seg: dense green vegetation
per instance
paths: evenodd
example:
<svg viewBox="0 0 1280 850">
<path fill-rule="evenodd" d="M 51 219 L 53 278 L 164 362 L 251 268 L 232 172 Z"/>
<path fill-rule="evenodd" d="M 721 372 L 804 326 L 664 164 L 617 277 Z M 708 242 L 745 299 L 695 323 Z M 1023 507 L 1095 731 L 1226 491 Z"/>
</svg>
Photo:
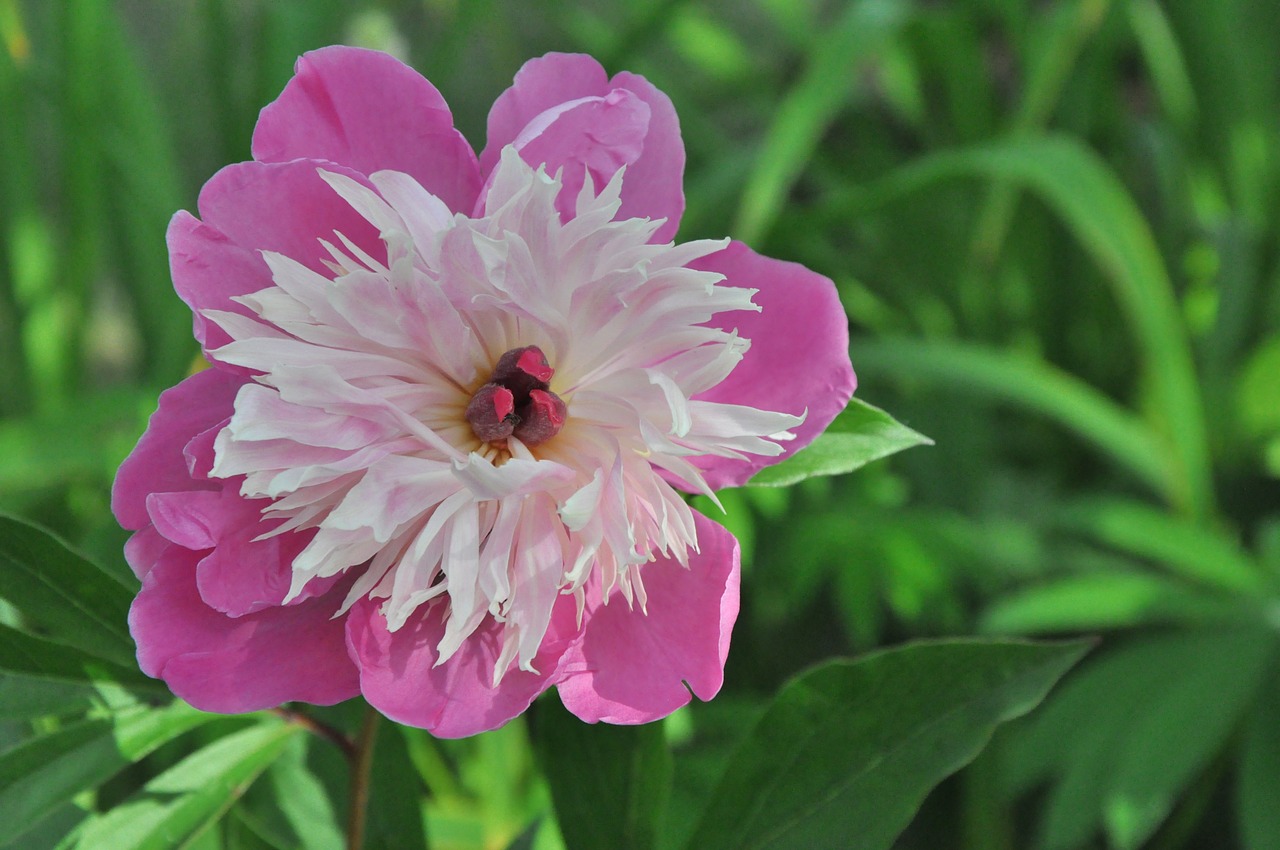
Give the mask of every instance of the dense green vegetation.
<svg viewBox="0 0 1280 850">
<path fill-rule="evenodd" d="M 108 487 L 164 388 L 184 377 L 197 354 L 187 309 L 171 291 L 163 233 L 220 165 L 247 158 L 255 113 L 280 91 L 299 52 L 339 41 L 395 51 L 435 82 L 477 148 L 488 108 L 525 59 L 550 50 L 589 51 L 610 69 L 641 72 L 674 99 L 689 154 L 682 239 L 733 235 L 768 255 L 798 261 L 835 279 L 848 312 L 859 397 L 935 440 L 849 476 L 724 492 L 725 521 L 744 544 L 743 604 L 721 696 L 640 732 L 566 726 L 552 697 L 503 730 L 452 743 L 384 724 L 375 758 L 370 846 L 421 847 L 420 799 L 432 848 L 557 846 L 552 794 L 564 819 L 564 776 L 548 739 L 585 751 L 649 753 L 674 778 L 637 813 L 661 848 L 731 840 L 698 818 L 733 789 L 716 783 L 756 718 L 787 712 L 785 682 L 814 663 L 929 637 L 1098 635 L 1098 645 L 1031 714 L 1002 726 L 975 761 L 932 791 L 895 847 L 976 850 L 1112 848 L 1280 848 L 1280 66 L 1280 4 L 1271 0 L 756 0 L 526 3 L 495 0 L 136 0 L 0 1 L 0 511 L 44 525 L 127 584 Z M 94 628 L 50 637 L 28 611 L 3 606 L 2 657 L 0 687 L 0 846 L 51 847 L 91 809 L 102 812 L 148 786 L 115 820 L 167 818 L 174 836 L 222 816 L 229 792 L 271 767 L 191 848 L 339 847 L 345 797 L 341 752 L 289 723 L 214 718 L 177 705 L 154 711 L 137 704 L 148 688 L 130 669 L 119 588 L 107 582 L 102 626 L 118 693 L 42 673 L 65 661 L 48 647 L 98 642 Z M 1021 712 L 1067 663 L 1059 656 L 1023 660 L 1029 687 L 965 726 L 976 751 L 995 722 Z M 5 519 L 2 566 L 48 558 L 71 571 L 72 560 Z M 925 689 L 948 669 L 935 656 L 903 662 Z M 347 705 L 315 713 L 336 728 L 358 729 L 361 709 Z M 198 748 L 210 785 L 181 769 Z M 734 770 L 751 770 L 750 752 L 739 751 Z M 159 798 L 189 801 L 157 814 Z M 606 841 L 566 828 L 569 841 Z M 0 599 L 25 592 L 6 579 Z"/>
</svg>

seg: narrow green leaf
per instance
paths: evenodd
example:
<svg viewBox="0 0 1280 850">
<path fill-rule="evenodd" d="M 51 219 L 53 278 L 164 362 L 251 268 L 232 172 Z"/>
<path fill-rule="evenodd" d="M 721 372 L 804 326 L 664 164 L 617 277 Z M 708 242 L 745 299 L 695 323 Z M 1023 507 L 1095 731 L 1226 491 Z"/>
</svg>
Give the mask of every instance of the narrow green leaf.
<svg viewBox="0 0 1280 850">
<path fill-rule="evenodd" d="M 48 532 L 16 518 L 0 514 L 0 595 L 21 612 L 28 626 L 50 640 L 129 667 L 135 666 L 135 648 L 126 626 L 132 594 L 112 577 L 74 552 Z"/>
<path fill-rule="evenodd" d="M 908 17 L 909 4 L 895 0 L 857 0 L 847 5 L 845 13 L 816 40 L 809 52 L 809 61 L 799 81 L 778 106 L 745 187 L 733 233 L 748 243 L 758 242 L 782 210 L 787 194 L 852 90 L 859 66 L 892 39 Z"/>
<path fill-rule="evenodd" d="M 297 736 L 291 740 L 279 759 L 272 766 L 270 775 L 280 810 L 306 850 L 343 850 L 344 838 L 331 802 L 322 784 L 306 765 L 306 753 L 312 739 L 305 736 Z"/>
<path fill-rule="evenodd" d="M 939 153 L 917 160 L 873 186 L 852 194 L 852 207 L 859 210 L 928 187 L 944 179 L 975 176 L 1019 184 L 1039 195 L 1061 218 L 1105 274 L 1140 351 L 1151 404 L 1150 420 L 1160 436 L 1168 467 L 1166 498 L 1196 518 L 1211 513 L 1213 498 L 1207 439 L 1197 375 L 1173 286 L 1147 222 L 1112 170 L 1095 154 L 1068 136 L 1019 136 L 982 147 Z M 850 205 L 838 203 L 840 215 L 850 215 Z"/>
<path fill-rule="evenodd" d="M 387 850 L 419 850 L 427 845 L 423 827 L 423 801 L 425 792 L 409 757 L 404 739 L 394 724 L 380 721 L 381 728 L 376 739 L 367 825 L 368 844 L 372 847 L 381 847 Z"/>
<path fill-rule="evenodd" d="M 1210 598 L 1166 577 L 1146 573 L 1108 571 L 1057 578 L 999 599 L 983 613 L 980 630 L 990 634 L 1045 634 L 1057 632 L 1084 632 L 1172 622 L 1194 623 L 1212 620 L 1227 621 L 1240 615 L 1238 607 Z"/>
<path fill-rule="evenodd" d="M 963 343 L 923 340 L 886 338 L 856 340 L 853 346 L 856 368 L 875 374 L 907 377 L 971 392 L 981 396 L 1009 402 L 1050 419 L 1090 443 L 1160 494 L 1167 494 L 1174 485 L 1161 453 L 1159 438 L 1144 422 L 1086 383 L 1048 363 Z"/>
<path fill-rule="evenodd" d="M 44 716 L 81 714 L 90 707 L 94 688 L 91 684 L 45 680 L 0 671 L 0 719 L 30 719 Z"/>
<path fill-rule="evenodd" d="M 1137 848 L 1158 827 L 1191 780 L 1220 752 L 1257 691 L 1262 676 L 1276 652 L 1275 637 L 1261 630 L 1197 631 L 1144 637 L 1113 648 L 1069 678 L 1051 700 L 1008 742 L 1006 776 L 1010 791 L 1020 791 L 1051 780 L 1037 846 L 1044 850 L 1075 850 L 1104 828 L 1115 848 Z"/>
<path fill-rule="evenodd" d="M 1088 650 L 1085 643 L 1044 644 L 968 640 L 913 644 L 853 661 L 833 661 L 802 675 L 784 688 L 729 765 L 688 848 L 793 848 L 838 847 L 859 850 L 890 847 L 934 785 L 972 760 L 985 744 L 997 724 L 1027 712 L 1040 702 L 1059 677 Z"/>
<path fill-rule="evenodd" d="M 301 732 L 301 727 L 270 718 L 253 727 L 220 739 L 196 752 L 147 783 L 142 792 L 103 814 L 92 816 L 80 829 L 74 846 L 80 850 L 166 850 L 185 846 L 221 817 L 249 786 L 283 751 L 291 737 Z"/>
<path fill-rule="evenodd" d="M 214 718 L 183 703 L 175 703 L 167 708 L 154 710 L 140 705 L 129 708 L 113 717 L 87 719 L 34 738 L 0 755 L 0 822 L 11 825 L 0 839 L 0 846 L 12 843 L 41 820 L 80 792 L 93 788 L 170 740 Z"/>
<path fill-rule="evenodd" d="M 933 445 L 932 440 L 899 423 L 884 411 L 855 398 L 835 419 L 823 434 L 807 447 L 783 462 L 761 470 L 747 482 L 752 486 L 787 486 L 810 477 L 844 474 L 860 468 L 868 463 L 917 445 Z"/>
<path fill-rule="evenodd" d="M 1191 128 L 1197 109 L 1195 93 L 1182 52 L 1165 11 L 1157 0 L 1131 0 L 1125 5 L 1130 24 L 1145 62 L 1150 72 L 1150 78 L 1166 115 L 1179 128 Z"/>
<path fill-rule="evenodd" d="M 537 705 L 536 730 L 537 751 L 550 787 L 560 830 L 568 847 L 648 850 L 655 846 L 658 826 L 666 806 L 672 779 L 672 762 L 660 724 L 633 726 L 587 725 L 572 715 L 556 701 L 547 700 Z"/>
<path fill-rule="evenodd" d="M 1271 679 L 1256 705 L 1253 716 L 1245 733 L 1236 786 L 1236 809 L 1244 850 L 1280 850 L 1280 806 L 1276 806 L 1276 794 L 1280 784 L 1280 677 L 1274 670 Z"/>
<path fill-rule="evenodd" d="M 1197 526 L 1137 501 L 1100 497 L 1072 504 L 1062 515 L 1063 523 L 1086 533 L 1095 539 L 1135 556 L 1151 559 L 1176 574 L 1204 585 L 1236 592 L 1259 593 L 1266 587 L 1261 568 L 1246 555 L 1235 542 L 1213 531 Z"/>
<path fill-rule="evenodd" d="M 93 682 L 108 681 L 151 693 L 167 693 L 163 685 L 141 673 L 135 664 L 125 667 L 69 647 L 34 637 L 7 626 L 0 625 L 0 675 L 11 676 L 17 681 L 92 685 Z"/>
</svg>

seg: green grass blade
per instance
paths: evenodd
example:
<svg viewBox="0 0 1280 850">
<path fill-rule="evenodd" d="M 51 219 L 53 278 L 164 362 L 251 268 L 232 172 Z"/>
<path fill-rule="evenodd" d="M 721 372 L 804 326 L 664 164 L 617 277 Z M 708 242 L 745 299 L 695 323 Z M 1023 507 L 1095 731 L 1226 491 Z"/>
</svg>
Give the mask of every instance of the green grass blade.
<svg viewBox="0 0 1280 850">
<path fill-rule="evenodd" d="M 1262 594 L 1266 588 L 1261 567 L 1246 555 L 1235 542 L 1214 531 L 1187 522 L 1141 502 L 1116 498 L 1097 497 L 1070 505 L 1062 514 L 1061 520 L 1065 526 L 1084 532 L 1098 541 L 1131 555 L 1152 560 L 1174 574 L 1208 587 L 1244 594 Z"/>
<path fill-rule="evenodd" d="M 810 59 L 800 80 L 779 105 L 747 181 L 733 232 L 736 238 L 755 245 L 766 234 L 784 206 L 787 194 L 801 173 L 824 133 L 851 93 L 858 66 L 894 37 L 908 16 L 908 4 L 896 0 L 858 0 L 849 4 L 845 12 L 811 49 Z"/>
<path fill-rule="evenodd" d="M 1144 422 L 1087 384 L 1047 363 L 961 343 L 887 338 L 876 340 L 855 340 L 852 346 L 852 358 L 860 371 L 885 376 L 903 376 L 974 393 L 982 397 L 1008 402 L 1053 420 L 1098 449 L 1160 494 L 1167 494 L 1173 485 L 1171 474 L 1160 451 L 1158 438 Z"/>
<path fill-rule="evenodd" d="M 1179 509 L 1199 519 L 1212 513 L 1214 500 L 1206 430 L 1196 370 L 1171 281 L 1146 221 L 1123 185 L 1099 157 L 1072 139 L 1052 135 L 1032 138 L 1013 138 L 993 145 L 931 155 L 899 170 L 878 184 L 853 195 L 853 207 L 861 208 L 929 187 L 944 178 L 973 177 L 1018 183 L 1037 194 L 1057 213 L 1104 272 L 1139 349 L 1149 397 L 1148 418 L 1165 441 L 1170 475 L 1164 494 Z"/>
</svg>

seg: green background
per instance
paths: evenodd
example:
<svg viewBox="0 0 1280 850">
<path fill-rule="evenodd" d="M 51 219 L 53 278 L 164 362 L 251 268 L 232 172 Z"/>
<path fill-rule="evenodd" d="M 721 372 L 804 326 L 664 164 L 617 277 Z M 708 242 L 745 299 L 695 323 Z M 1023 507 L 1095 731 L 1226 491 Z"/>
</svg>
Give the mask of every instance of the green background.
<svg viewBox="0 0 1280 850">
<path fill-rule="evenodd" d="M 835 280 L 848 313 L 859 396 L 936 441 L 844 477 L 723 492 L 727 524 L 744 544 L 743 603 L 721 697 L 666 720 L 658 745 L 672 756 L 674 781 L 655 842 L 680 847 L 732 752 L 786 680 L 813 663 L 924 637 L 1101 635 L 1099 646 L 1030 717 L 1003 727 L 975 763 L 936 789 L 896 845 L 905 848 L 1280 848 L 1280 688 L 1275 653 L 1280 600 L 1280 4 L 1271 0 L 860 0 L 570 2 L 261 0 L 0 0 L 0 510 L 46 525 L 110 572 L 120 573 L 123 535 L 109 515 L 109 482 L 165 387 L 184 377 L 197 355 L 187 311 L 170 289 L 163 232 L 173 211 L 193 208 L 200 185 L 222 165 L 247 158 L 255 114 L 283 88 L 298 53 L 337 41 L 391 50 L 421 71 L 444 93 L 465 136 L 481 148 L 487 109 L 525 60 L 550 50 L 591 52 L 608 68 L 643 73 L 675 101 L 688 151 L 683 239 L 734 235 L 762 253 L 803 263 Z M 527 722 L 466 741 L 437 743 L 412 730 L 384 755 L 420 780 L 432 847 L 557 846 L 545 775 Z M 270 727 L 231 727 L 216 719 L 197 733 L 206 744 L 233 730 L 272 770 L 196 847 L 333 846 L 322 783 L 326 759 Z M 51 843 L 90 806 L 105 808 L 182 761 L 194 743 L 137 745 L 95 797 L 68 799 L 25 848 Z M 3 746 L 76 727 L 27 710 L 0 723 Z M 5 623 L 31 625 L 4 607 Z"/>
</svg>

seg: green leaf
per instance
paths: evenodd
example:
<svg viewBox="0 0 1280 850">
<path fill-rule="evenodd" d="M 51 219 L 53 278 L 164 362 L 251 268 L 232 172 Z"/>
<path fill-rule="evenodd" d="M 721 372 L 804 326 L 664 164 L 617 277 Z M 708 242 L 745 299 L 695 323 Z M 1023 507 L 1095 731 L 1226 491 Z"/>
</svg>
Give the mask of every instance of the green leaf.
<svg viewBox="0 0 1280 850">
<path fill-rule="evenodd" d="M 857 340 L 853 346 L 856 368 L 873 374 L 923 380 L 1015 404 L 1052 420 L 1094 446 L 1163 496 L 1173 487 L 1160 447 L 1159 438 L 1143 421 L 1089 385 L 1049 363 L 964 343 L 924 340 L 885 338 Z"/>
<path fill-rule="evenodd" d="M 1199 518 L 1211 513 L 1213 498 L 1209 452 L 1197 375 L 1174 289 L 1149 227 L 1131 196 L 1106 163 L 1077 141 L 1060 135 L 1016 136 L 994 144 L 930 155 L 902 168 L 874 186 L 853 193 L 852 205 L 840 204 L 842 216 L 930 186 L 944 179 L 971 176 L 1016 183 L 1034 192 L 1057 213 L 1103 271 L 1138 346 L 1149 391 L 1151 424 L 1162 437 L 1164 459 L 1168 468 L 1166 497 L 1181 509 Z"/>
<path fill-rule="evenodd" d="M 368 845 L 393 850 L 419 850 L 428 845 L 424 834 L 422 803 L 425 793 L 408 753 L 405 741 L 397 727 L 374 716 L 373 721 L 382 724 L 375 745 L 367 825 Z"/>
<path fill-rule="evenodd" d="M 298 736 L 291 740 L 281 756 L 271 768 L 270 775 L 280 810 L 306 850 L 343 850 L 344 838 L 331 802 L 318 778 L 306 766 L 306 752 L 313 738 Z"/>
<path fill-rule="evenodd" d="M 646 850 L 655 846 L 658 826 L 666 806 L 672 779 L 672 761 L 659 723 L 636 726 L 589 725 L 576 718 L 553 699 L 539 703 L 536 718 L 536 747 L 551 791 L 559 827 L 568 847 Z"/>
<path fill-rule="evenodd" d="M 1261 630 L 1204 631 L 1144 637 L 1107 652 L 1068 679 L 1050 701 L 1008 742 L 1006 774 L 1010 791 L 1024 790 L 1051 779 L 1038 845 L 1043 850 L 1075 850 L 1101 828 L 1107 832 L 1111 845 L 1122 850 L 1139 847 L 1164 819 L 1189 783 L 1221 751 L 1258 689 L 1263 673 L 1276 653 L 1275 637 Z"/>
<path fill-rule="evenodd" d="M 908 4 L 894 0 L 857 0 L 847 5 L 845 13 L 817 39 L 808 53 L 809 61 L 800 80 L 779 105 L 745 186 L 737 220 L 731 231 L 744 242 L 755 243 L 765 235 L 785 205 L 786 196 L 854 87 L 858 66 L 892 40 L 908 17 Z"/>
<path fill-rule="evenodd" d="M 6 626 L 0 625 L 0 677 L 18 683 L 79 684 L 90 685 L 95 682 L 110 681 L 124 685 L 132 689 L 155 693 L 167 693 L 167 689 L 157 681 L 145 676 L 133 665 L 128 667 L 120 666 L 72 648 L 28 635 Z"/>
<path fill-rule="evenodd" d="M 1162 576 L 1136 572 L 1107 571 L 1057 578 L 999 599 L 983 613 L 981 631 L 993 634 L 1043 634 L 1055 632 L 1084 632 L 1166 622 L 1202 622 L 1206 620 L 1228 621 L 1240 615 L 1238 607 L 1209 598 L 1182 584 Z"/>
<path fill-rule="evenodd" d="M 781 463 L 763 469 L 749 480 L 749 486 L 788 486 L 810 477 L 845 474 L 872 462 L 916 445 L 933 445 L 932 440 L 899 423 L 884 411 L 855 398 L 835 419 L 823 434 L 807 447 Z"/>
<path fill-rule="evenodd" d="M 1216 532 L 1198 526 L 1140 502 L 1124 499 L 1099 497 L 1074 503 L 1063 512 L 1062 519 L 1066 525 L 1083 531 L 1098 540 L 1127 553 L 1152 560 L 1178 575 L 1204 585 L 1230 591 L 1259 594 L 1265 587 L 1262 571 L 1233 541 Z"/>
<path fill-rule="evenodd" d="M 135 666 L 135 648 L 126 626 L 132 594 L 113 578 L 47 532 L 16 518 L 0 514 L 0 595 L 22 613 L 27 626 L 49 640 L 128 667 Z"/>
<path fill-rule="evenodd" d="M 216 717 L 179 702 L 158 711 L 138 704 L 110 718 L 87 719 L 31 739 L 0 755 L 0 822 L 11 825 L 0 839 L 0 846 L 9 844 L 77 794 L 95 787 L 165 743 Z"/>
<path fill-rule="evenodd" d="M 223 815 L 257 777 L 279 757 L 293 735 L 301 733 L 301 727 L 271 718 L 245 730 L 220 739 L 192 754 L 147 783 L 142 792 L 108 811 L 87 820 L 77 834 L 74 846 L 80 850 L 165 850 L 186 846 Z"/>
<path fill-rule="evenodd" d="M 851 661 L 830 661 L 787 684 L 729 765 L 688 848 L 789 848 L 840 847 L 855 850 L 890 847 L 934 785 L 975 758 L 998 723 L 1032 710 L 1059 677 L 1087 651 L 1086 643 L 1043 644 L 970 640 L 913 644 Z"/>
<path fill-rule="evenodd" d="M 1236 787 L 1236 808 L 1243 845 L 1246 850 L 1280 850 L 1280 806 L 1276 806 L 1276 793 L 1280 785 L 1280 678 L 1274 670 L 1273 675 L 1257 705 L 1245 734 Z"/>
</svg>

